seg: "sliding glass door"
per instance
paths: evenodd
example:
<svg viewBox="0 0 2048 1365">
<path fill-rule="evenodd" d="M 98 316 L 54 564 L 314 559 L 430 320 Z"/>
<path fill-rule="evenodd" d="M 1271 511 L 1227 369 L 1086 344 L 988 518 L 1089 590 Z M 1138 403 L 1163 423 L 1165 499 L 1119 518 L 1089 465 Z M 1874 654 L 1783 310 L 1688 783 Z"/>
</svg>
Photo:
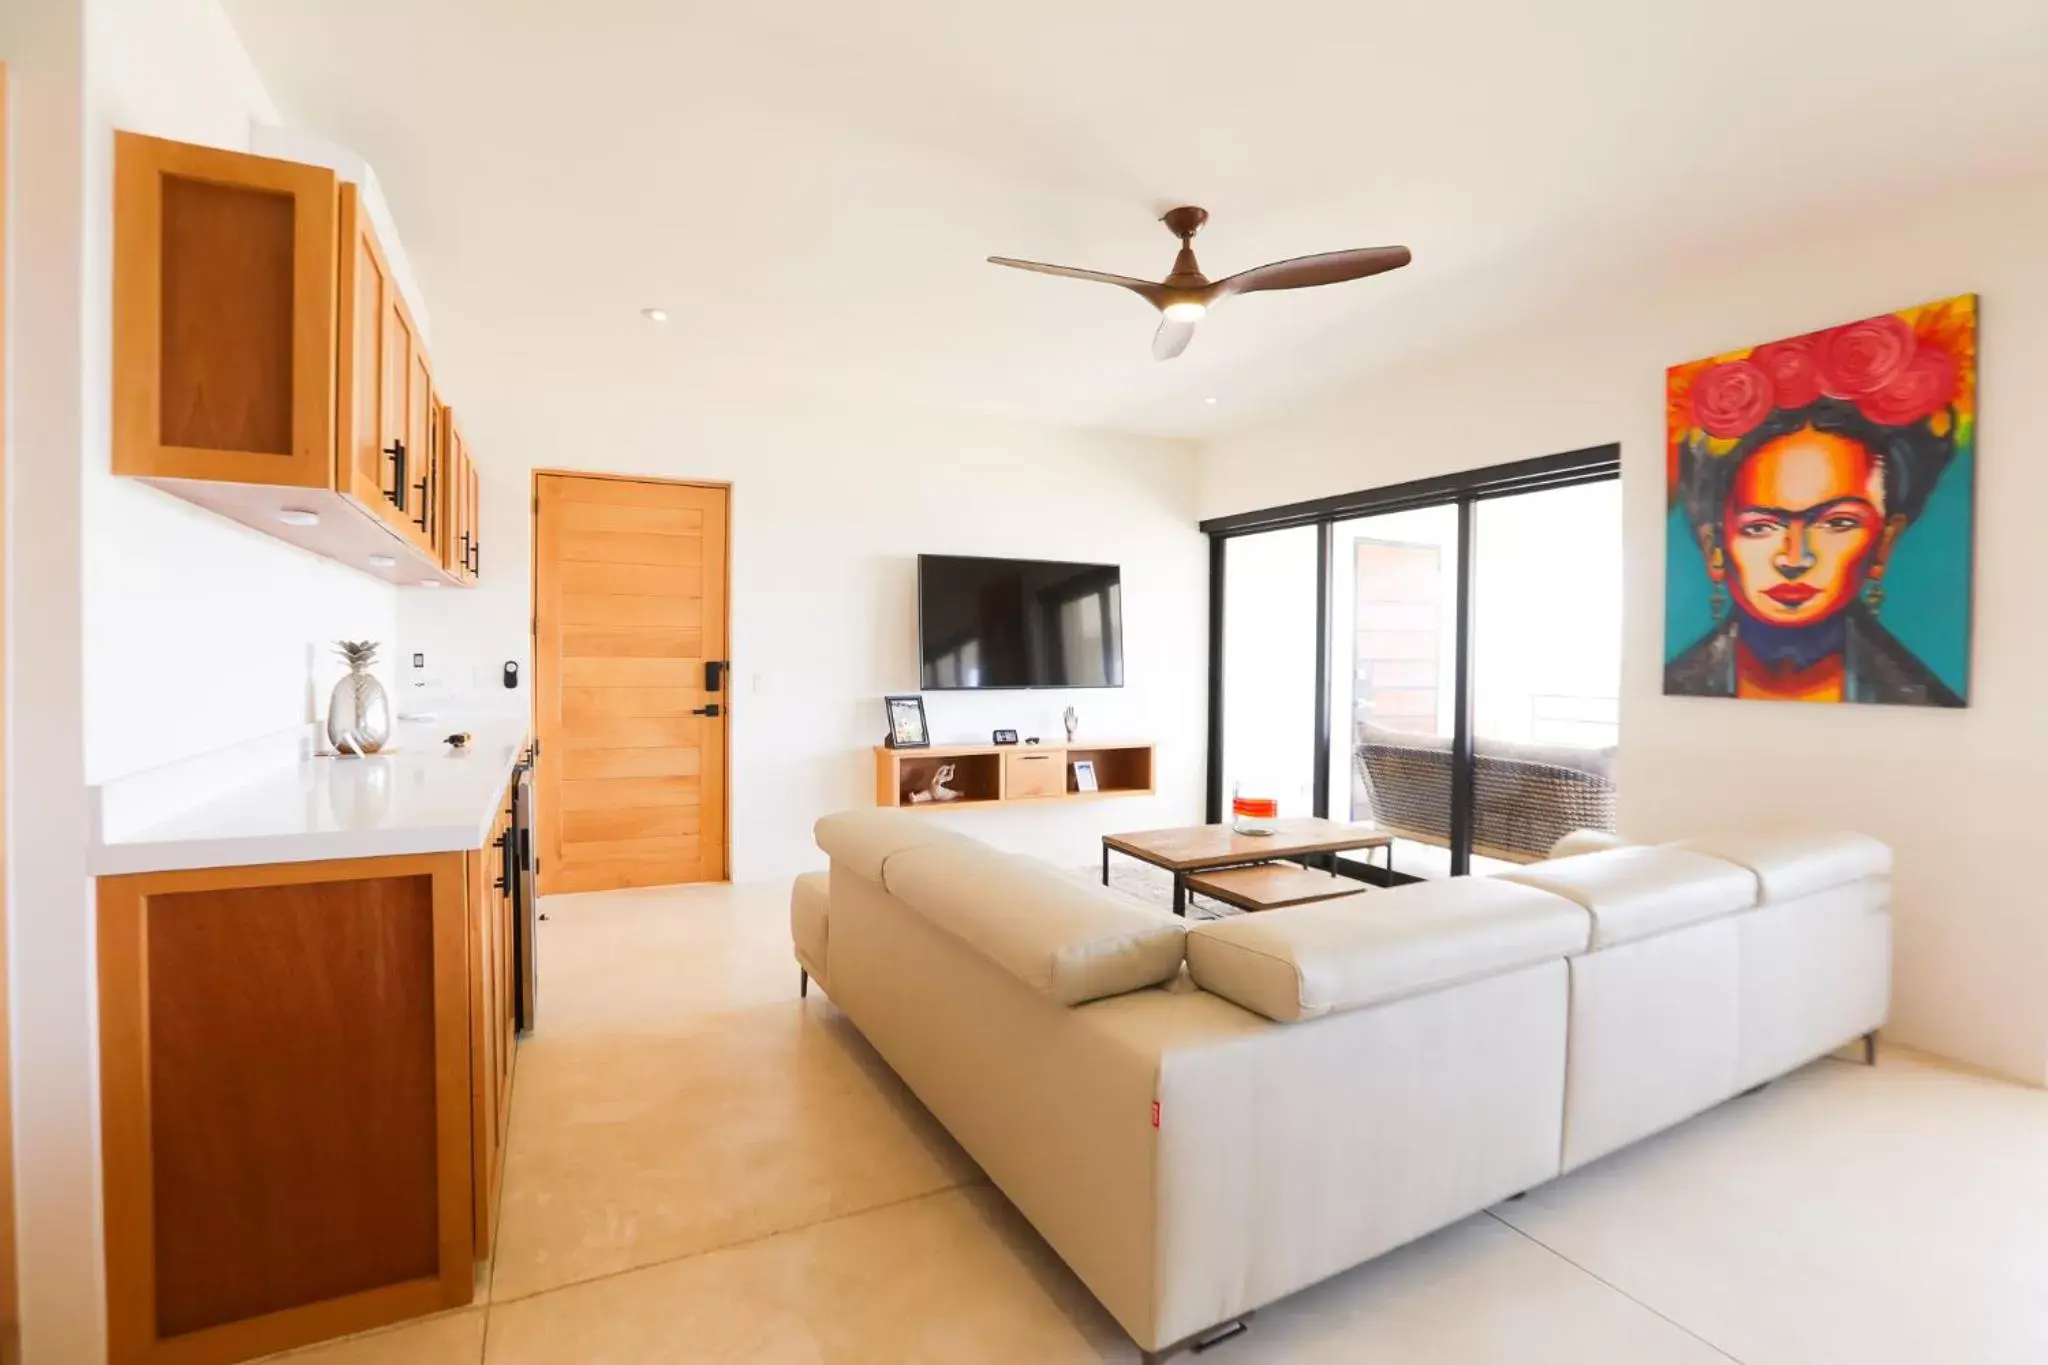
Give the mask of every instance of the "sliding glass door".
<svg viewBox="0 0 2048 1365">
<path fill-rule="evenodd" d="M 1474 755 L 1473 871 L 1484 871 L 1544 857 L 1559 837 L 1577 827 L 1614 828 L 1622 608 L 1620 483 L 1608 481 L 1478 501 L 1473 512 L 1473 622 L 1471 634 Z"/>
<path fill-rule="evenodd" d="M 1223 546 L 1223 611 L 1231 644 L 1222 659 L 1222 798 L 1226 807 L 1237 792 L 1255 799 L 1276 801 L 1282 817 L 1305 816 L 1314 813 L 1314 731 L 1318 622 L 1314 582 L 1318 560 L 1318 533 L 1312 525 L 1229 539 Z"/>
<path fill-rule="evenodd" d="M 1275 798 L 1282 813 L 1377 824 L 1395 834 L 1391 872 L 1398 879 L 1459 875 L 1535 860 L 1572 827 L 1613 828 L 1620 658 L 1621 532 L 1617 452 L 1610 447 L 1204 523 L 1216 540 L 1209 818 L 1221 819 L 1238 793 Z M 1375 880 L 1387 873 L 1365 869 L 1374 856 L 1347 869 Z"/>
<path fill-rule="evenodd" d="M 1333 526 L 1328 584 L 1332 619 L 1328 814 L 1331 818 L 1377 823 L 1398 833 L 1391 865 L 1413 876 L 1448 873 L 1455 696 L 1459 519 L 1455 505 L 1439 505 L 1336 522 Z"/>
</svg>

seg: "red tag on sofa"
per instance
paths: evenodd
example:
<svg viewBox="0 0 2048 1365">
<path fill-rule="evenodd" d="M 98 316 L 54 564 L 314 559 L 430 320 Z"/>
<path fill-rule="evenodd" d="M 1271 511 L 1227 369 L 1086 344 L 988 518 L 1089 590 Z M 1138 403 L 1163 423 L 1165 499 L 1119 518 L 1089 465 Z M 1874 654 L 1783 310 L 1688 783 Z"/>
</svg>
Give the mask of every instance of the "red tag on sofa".
<svg viewBox="0 0 2048 1365">
<path fill-rule="evenodd" d="M 1151 1126 L 1157 1130 L 1160 1126 L 1161 1107 L 1159 1101 L 1154 1100 L 1151 1105 L 1151 1112 L 1150 1116 Z"/>
<path fill-rule="evenodd" d="M 1278 812 L 1277 799 L 1267 799 L 1240 797 L 1235 797 L 1232 804 L 1234 816 L 1256 819 L 1276 819 Z"/>
</svg>

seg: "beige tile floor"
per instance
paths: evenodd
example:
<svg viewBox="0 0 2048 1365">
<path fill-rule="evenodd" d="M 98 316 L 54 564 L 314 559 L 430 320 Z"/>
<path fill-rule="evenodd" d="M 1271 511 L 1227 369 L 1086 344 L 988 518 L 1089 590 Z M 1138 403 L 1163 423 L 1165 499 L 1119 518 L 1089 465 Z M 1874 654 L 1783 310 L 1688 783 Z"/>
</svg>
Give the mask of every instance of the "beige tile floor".
<svg viewBox="0 0 2048 1365">
<path fill-rule="evenodd" d="M 797 1001 L 780 886 L 608 893 L 547 901 L 541 1027 L 520 1051 L 499 1238 L 485 1305 L 293 1355 L 294 1365 L 653 1365 L 674 1362 L 976 1362 L 1054 1365 L 1136 1361 L 1136 1350 L 824 999 Z M 1250 1334 L 1199 1358 L 1207 1365 L 1430 1362 L 1434 1365 L 1824 1365 L 2023 1365 L 2048 1361 L 2048 1095 L 1891 1053 L 1875 1071 L 1831 1061 L 1261 1312 Z"/>
</svg>

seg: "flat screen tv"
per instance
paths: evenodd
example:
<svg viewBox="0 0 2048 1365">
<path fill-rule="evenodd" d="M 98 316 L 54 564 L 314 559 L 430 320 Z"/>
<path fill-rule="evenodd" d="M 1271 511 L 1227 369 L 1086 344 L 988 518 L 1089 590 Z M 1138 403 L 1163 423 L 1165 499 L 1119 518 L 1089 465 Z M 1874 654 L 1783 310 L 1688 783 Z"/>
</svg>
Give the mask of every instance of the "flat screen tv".
<svg viewBox="0 0 2048 1365">
<path fill-rule="evenodd" d="M 922 554 L 917 562 L 922 690 L 1122 687 L 1123 649 L 1119 567 L 1111 565 Z"/>
</svg>

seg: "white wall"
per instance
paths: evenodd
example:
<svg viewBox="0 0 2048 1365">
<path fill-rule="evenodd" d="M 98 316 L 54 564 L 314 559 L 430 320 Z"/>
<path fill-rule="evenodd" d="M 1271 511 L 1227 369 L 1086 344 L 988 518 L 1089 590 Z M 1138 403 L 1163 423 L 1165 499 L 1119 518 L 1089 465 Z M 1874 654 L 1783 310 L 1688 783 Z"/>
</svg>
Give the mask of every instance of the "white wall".
<svg viewBox="0 0 2048 1365">
<path fill-rule="evenodd" d="M 575 469 L 732 482 L 731 836 L 734 880 L 777 877 L 822 864 L 810 828 L 820 814 L 873 803 L 872 747 L 883 735 L 882 695 L 916 689 L 915 554 L 976 553 L 1114 562 L 1122 565 L 1127 685 L 1117 690 L 931 694 L 926 704 L 934 741 L 985 741 L 998 726 L 1056 739 L 1064 705 L 1077 707 L 1084 736 L 1156 739 L 1159 795 L 1053 809 L 964 811 L 940 817 L 997 844 L 1082 866 L 1097 856 L 1100 832 L 1198 820 L 1204 755 L 1206 544 L 1195 528 L 1193 453 L 1178 443 L 1016 424 L 893 406 L 812 402 L 770 395 L 686 396 L 672 383 L 558 369 L 553 384 L 524 377 L 520 342 L 482 337 L 465 309 L 440 297 L 442 352 L 482 474 L 483 585 L 475 591 L 401 591 L 402 657 L 423 651 L 441 692 L 465 705 L 528 706 L 532 469 Z M 498 684 L 503 661 L 519 661 L 523 685 L 509 695 Z"/>
<path fill-rule="evenodd" d="M 108 429 L 112 132 L 121 129 L 247 151 L 251 119 L 274 120 L 277 114 L 230 24 L 213 0 L 90 0 L 88 33 L 87 328 L 84 595 L 86 772 L 93 783 L 318 717 L 343 666 L 333 656 L 332 641 L 344 637 L 393 641 L 396 629 L 396 590 L 375 580 L 184 503 L 153 488 L 112 476 Z"/>
<path fill-rule="evenodd" d="M 2039 762 L 2048 745 L 2041 681 L 2048 671 L 2036 510 L 2048 499 L 2048 428 L 2033 415 L 2048 357 L 2048 180 L 2035 168 L 2006 178 L 1897 193 L 1869 205 L 1838 205 L 1823 223 L 1774 223 L 1770 237 L 1703 251 L 1646 277 L 1602 282 L 1564 308 L 1451 350 L 1424 354 L 1297 405 L 1289 416 L 1229 432 L 1204 449 L 1202 514 L 1215 515 L 1620 440 L 1626 537 L 1621 782 L 1623 832 L 1652 840 L 1741 819 L 1865 828 L 1898 849 L 1894 1038 L 2039 1083 L 2048 1077 L 2048 905 L 2038 870 Z M 1663 555 L 1663 368 L 1675 362 L 1971 290 L 1983 294 L 1976 608 L 1972 706 L 1965 711 L 1746 704 L 1661 696 Z"/>
<path fill-rule="evenodd" d="M 90 882 L 85 874 L 86 784 L 310 719 L 309 702 L 340 669 L 311 652 L 339 634 L 393 638 L 396 606 L 391 589 L 112 475 L 109 440 L 113 130 L 121 128 L 229 147 L 247 147 L 249 119 L 275 115 L 240 44 L 214 0 L 41 0 L 0 14 L 0 55 L 15 73 L 12 297 L 9 352 L 8 569 L 9 906 L 24 1345 L 29 1360 L 85 1363 L 103 1358 L 94 969 Z"/>
<path fill-rule="evenodd" d="M 86 873 L 81 629 L 83 380 L 84 0 L 49 0 L 35 5 L 0 5 L 0 59 L 9 63 L 11 80 L 6 500 L 7 761 L 7 904 L 20 1291 L 25 1359 L 87 1365 L 103 1359 L 92 934 Z"/>
</svg>

